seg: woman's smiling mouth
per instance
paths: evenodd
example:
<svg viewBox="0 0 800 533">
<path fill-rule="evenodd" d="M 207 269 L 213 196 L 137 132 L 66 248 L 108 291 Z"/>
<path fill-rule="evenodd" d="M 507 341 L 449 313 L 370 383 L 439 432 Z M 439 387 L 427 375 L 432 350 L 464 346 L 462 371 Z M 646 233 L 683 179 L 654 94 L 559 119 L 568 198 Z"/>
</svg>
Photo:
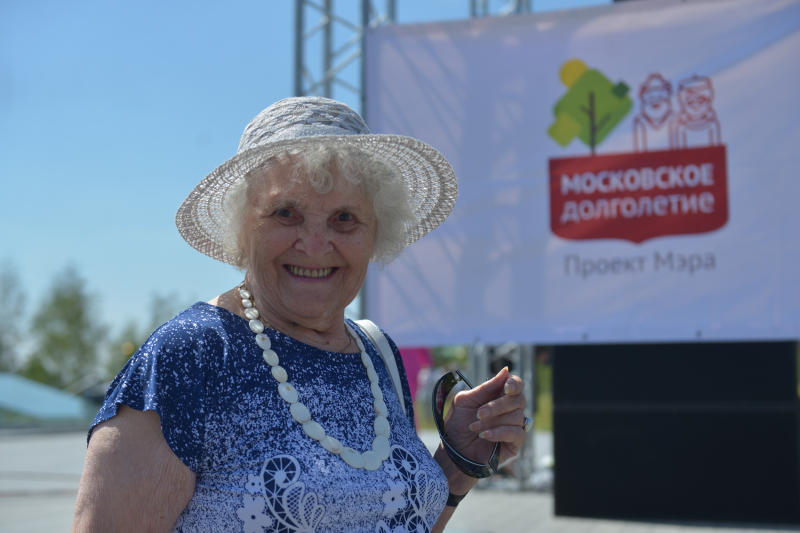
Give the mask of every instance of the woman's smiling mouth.
<svg viewBox="0 0 800 533">
<path fill-rule="evenodd" d="M 288 272 L 294 276 L 298 277 L 318 279 L 321 278 L 325 278 L 331 275 L 336 269 L 335 267 L 319 268 L 305 268 L 292 265 L 286 265 L 285 267 Z"/>
</svg>

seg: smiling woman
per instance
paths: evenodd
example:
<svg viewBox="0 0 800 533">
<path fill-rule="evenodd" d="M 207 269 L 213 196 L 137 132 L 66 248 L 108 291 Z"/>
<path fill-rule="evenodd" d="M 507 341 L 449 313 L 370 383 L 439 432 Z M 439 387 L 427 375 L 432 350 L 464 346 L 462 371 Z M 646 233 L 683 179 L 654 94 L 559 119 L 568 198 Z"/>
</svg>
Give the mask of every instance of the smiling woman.
<svg viewBox="0 0 800 533">
<path fill-rule="evenodd" d="M 237 233 L 237 242 L 243 266 L 247 268 L 246 283 L 255 293 L 261 295 L 261 313 L 273 326 L 290 330 L 302 321 L 315 332 L 334 327 L 326 321 L 333 320 L 340 327 L 339 310 L 347 306 L 355 297 L 363 283 L 375 245 L 378 224 L 372 205 L 361 187 L 343 176 L 337 165 L 330 165 L 329 192 L 321 193 L 309 177 L 315 175 L 298 166 L 293 157 L 257 174 L 251 181 L 243 224 Z"/>
<path fill-rule="evenodd" d="M 238 153 L 202 180 L 180 207 L 175 221 L 183 238 L 200 252 L 244 270 L 243 284 L 193 306 L 158 328 L 115 378 L 89 433 L 89 445 L 76 508 L 74 531 L 323 531 L 340 532 L 441 531 L 457 504 L 475 483 L 475 464 L 515 457 L 525 439 L 522 382 L 505 369 L 479 387 L 459 393 L 443 426 L 449 447 L 431 456 L 416 434 L 409 389 L 397 346 L 380 331 L 345 319 L 344 309 L 361 289 L 370 260 L 387 261 L 441 223 L 451 211 L 457 194 L 452 168 L 440 153 L 418 140 L 400 136 L 371 134 L 360 116 L 344 105 L 321 97 L 283 99 L 261 112 L 244 130 Z"/>
</svg>

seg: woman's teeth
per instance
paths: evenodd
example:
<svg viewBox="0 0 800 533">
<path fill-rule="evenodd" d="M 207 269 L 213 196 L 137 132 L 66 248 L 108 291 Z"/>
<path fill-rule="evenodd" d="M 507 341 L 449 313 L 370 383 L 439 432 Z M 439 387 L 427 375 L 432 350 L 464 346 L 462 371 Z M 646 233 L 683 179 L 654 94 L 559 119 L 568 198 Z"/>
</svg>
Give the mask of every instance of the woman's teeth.
<svg viewBox="0 0 800 533">
<path fill-rule="evenodd" d="M 291 265 L 288 265 L 288 269 L 291 274 L 297 276 L 301 277 L 316 278 L 321 278 L 329 276 L 333 272 L 333 268 L 329 267 L 328 268 L 316 269 L 303 268 Z"/>
</svg>

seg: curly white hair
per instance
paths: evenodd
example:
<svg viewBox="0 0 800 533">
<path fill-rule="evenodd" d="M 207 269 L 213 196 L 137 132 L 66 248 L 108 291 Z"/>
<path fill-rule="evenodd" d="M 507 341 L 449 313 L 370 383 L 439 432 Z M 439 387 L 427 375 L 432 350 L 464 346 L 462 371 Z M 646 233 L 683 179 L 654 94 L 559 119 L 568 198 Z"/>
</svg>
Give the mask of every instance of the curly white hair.
<svg viewBox="0 0 800 533">
<path fill-rule="evenodd" d="M 408 189 L 397 170 L 359 148 L 321 143 L 305 148 L 301 151 L 285 153 L 270 159 L 249 172 L 229 189 L 224 199 L 224 211 L 227 215 L 222 245 L 227 255 L 235 259 L 235 265 L 242 269 L 247 269 L 247 257 L 240 245 L 240 237 L 247 219 L 249 194 L 255 186 L 263 186 L 264 182 L 256 177 L 269 177 L 268 169 L 288 162 L 291 169 L 291 180 L 305 179 L 320 195 L 328 192 L 334 187 L 334 177 L 330 169 L 337 168 L 338 174 L 363 190 L 371 203 L 377 220 L 376 240 L 372 260 L 386 264 L 395 258 L 406 246 L 405 237 L 406 229 L 414 222 L 414 214 Z"/>
</svg>

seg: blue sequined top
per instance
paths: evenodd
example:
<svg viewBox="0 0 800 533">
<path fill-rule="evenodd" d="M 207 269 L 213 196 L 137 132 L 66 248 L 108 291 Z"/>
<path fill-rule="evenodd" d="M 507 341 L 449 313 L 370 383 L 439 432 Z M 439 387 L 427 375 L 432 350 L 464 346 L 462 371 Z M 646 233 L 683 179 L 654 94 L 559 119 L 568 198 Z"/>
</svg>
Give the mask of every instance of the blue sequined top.
<svg viewBox="0 0 800 533">
<path fill-rule="evenodd" d="M 401 373 L 408 417 L 403 412 L 382 359 L 366 336 L 352 323 L 372 359 L 389 412 L 391 455 L 376 472 L 353 468 L 308 437 L 289 413 L 288 404 L 278 395 L 277 385 L 245 320 L 224 309 L 200 301 L 159 328 L 131 358 L 111 384 L 103 404 L 91 427 L 114 416 L 120 403 L 139 410 L 154 410 L 160 415 L 162 432 L 173 452 L 197 475 L 194 495 L 176 523 L 175 532 L 374 532 L 389 533 L 429 531 L 443 509 L 448 492 L 447 480 L 415 432 L 410 394 L 397 347 L 389 340 Z M 271 329 L 265 330 L 302 401 L 328 434 L 358 451 L 371 449 L 374 415 L 369 381 L 359 354 L 344 354 L 316 349 Z"/>
</svg>

